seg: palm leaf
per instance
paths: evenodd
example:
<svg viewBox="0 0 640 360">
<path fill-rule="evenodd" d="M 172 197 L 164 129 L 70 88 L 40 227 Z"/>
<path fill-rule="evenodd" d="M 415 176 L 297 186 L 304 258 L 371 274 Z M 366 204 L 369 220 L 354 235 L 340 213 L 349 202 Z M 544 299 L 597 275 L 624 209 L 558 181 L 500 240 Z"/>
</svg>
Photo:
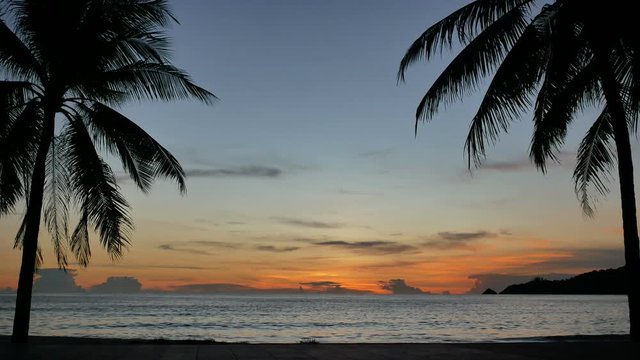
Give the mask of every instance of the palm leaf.
<svg viewBox="0 0 640 360">
<path fill-rule="evenodd" d="M 469 169 L 472 163 L 479 167 L 485 156 L 487 143 L 492 144 L 496 142 L 500 133 L 507 131 L 512 121 L 517 118 L 532 105 L 530 99 L 536 90 L 542 76 L 541 70 L 545 65 L 547 48 L 545 39 L 549 36 L 540 23 L 546 23 L 555 9 L 551 7 L 545 7 L 537 17 L 530 23 L 505 57 L 496 71 L 477 112 L 471 122 L 464 147 Z"/>
<path fill-rule="evenodd" d="M 118 93 L 132 98 L 139 101 L 148 99 L 166 101 L 170 100 L 195 98 L 207 104 L 211 104 L 216 98 L 212 93 L 194 84 L 185 72 L 171 65 L 141 61 L 110 71 L 86 80 L 78 86 L 81 98 L 95 98 L 100 99 L 100 92 L 105 90 L 109 93 Z"/>
<path fill-rule="evenodd" d="M 44 221 L 49 231 L 59 267 L 66 268 L 67 264 L 66 251 L 65 243 L 69 241 L 68 228 L 68 217 L 71 194 L 68 181 L 69 175 L 65 162 L 65 143 L 63 138 L 59 136 L 53 139 L 51 143 L 47 159 L 47 175 L 45 184 Z"/>
<path fill-rule="evenodd" d="M 120 157 L 125 170 L 142 191 L 148 191 L 154 177 L 163 177 L 172 179 L 176 181 L 182 194 L 187 190 L 184 180 L 185 174 L 177 159 L 146 132 L 127 117 L 104 105 L 96 102 L 92 107 L 86 109 L 89 126 L 98 144 L 102 144 L 111 152 Z"/>
<path fill-rule="evenodd" d="M 79 264 L 84 267 L 88 266 L 91 255 L 91 251 L 89 239 L 88 228 L 88 213 L 85 211 L 83 211 L 79 221 L 70 239 L 70 245 L 71 249 L 75 256 Z"/>
<path fill-rule="evenodd" d="M 13 120 L 13 114 L 2 113 L 5 115 L 9 115 L 3 124 L 2 136 L 0 138 L 0 214 L 2 215 L 12 211 L 19 199 L 24 196 L 24 189 L 22 180 L 25 175 L 29 174 L 33 161 L 33 154 L 38 142 L 38 138 L 41 128 L 40 113 L 37 102 L 31 102 L 24 106 Z"/>
<path fill-rule="evenodd" d="M 546 159 L 557 160 L 556 154 L 564 143 L 567 133 L 567 129 L 577 112 L 590 105 L 596 105 L 600 98 L 599 76 L 598 69 L 595 63 L 590 61 L 581 69 L 577 68 L 581 65 L 576 64 L 569 69 L 558 79 L 549 80 L 545 82 L 544 95 L 544 100 L 539 100 L 539 106 L 534 117 L 534 130 L 531 143 L 530 157 L 541 171 L 546 171 Z"/>
<path fill-rule="evenodd" d="M 38 75 L 42 76 L 43 73 L 37 60 L 26 46 L 6 24 L 0 19 L 0 67 L 3 71 L 18 75 L 25 79 L 33 79 Z"/>
<path fill-rule="evenodd" d="M 522 9 L 516 7 L 502 16 L 490 25 L 476 37 L 456 56 L 428 90 L 418 106 L 416 114 L 416 127 L 418 121 L 431 119 L 437 112 L 440 105 L 446 105 L 462 97 L 470 90 L 477 88 L 479 81 L 493 71 L 497 64 L 499 64 L 505 55 L 522 34 L 527 25 L 527 20 Z"/>
<path fill-rule="evenodd" d="M 588 131 L 586 135 L 583 139 L 578 149 L 577 156 L 577 162 L 573 176 L 575 184 L 575 190 L 585 215 L 592 216 L 594 212 L 593 202 L 594 196 L 592 189 L 599 195 L 606 195 L 608 191 L 607 183 L 609 182 L 610 173 L 614 166 L 615 156 L 615 150 L 612 146 L 614 139 L 613 128 L 611 122 L 611 116 L 606 107 Z"/>
<path fill-rule="evenodd" d="M 128 213 L 128 204 L 119 192 L 115 177 L 111 169 L 96 152 L 94 145 L 88 132 L 79 116 L 67 114 L 69 124 L 63 133 L 68 137 L 68 166 L 70 173 L 70 185 L 79 200 L 81 211 L 86 214 L 88 221 L 94 226 L 94 230 L 99 234 L 100 242 L 112 258 L 117 258 L 121 256 L 125 247 L 129 242 L 129 236 L 133 226 Z"/>
<path fill-rule="evenodd" d="M 454 43 L 454 34 L 458 35 L 459 42 L 465 44 L 477 34 L 482 32 L 495 21 L 514 8 L 521 7 L 526 10 L 534 0 L 476 0 L 451 14 L 426 30 L 409 48 L 401 61 L 398 73 L 398 81 L 404 81 L 407 68 L 417 61 L 428 60 L 436 53 L 443 48 L 451 48 Z"/>
</svg>

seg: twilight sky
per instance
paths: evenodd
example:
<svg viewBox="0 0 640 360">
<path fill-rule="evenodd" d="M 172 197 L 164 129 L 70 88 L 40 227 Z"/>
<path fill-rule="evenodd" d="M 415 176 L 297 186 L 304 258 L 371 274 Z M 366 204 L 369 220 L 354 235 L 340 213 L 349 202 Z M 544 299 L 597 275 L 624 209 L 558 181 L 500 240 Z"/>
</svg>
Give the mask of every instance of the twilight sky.
<svg viewBox="0 0 640 360">
<path fill-rule="evenodd" d="M 396 70 L 405 50 L 424 29 L 468 1 L 356 0 L 297 1 L 293 0 L 192 0 L 171 2 L 181 24 L 171 27 L 175 64 L 189 72 L 196 81 L 222 99 L 212 107 L 190 102 L 131 104 L 122 109 L 179 158 L 189 176 L 187 196 L 180 196 L 174 184 L 160 180 L 147 197 L 123 179 L 121 187 L 131 204 L 136 227 L 132 246 L 122 260 L 112 263 L 94 240 L 92 261 L 88 269 L 77 268 L 76 282 L 85 288 L 104 282 L 108 276 L 133 276 L 147 289 L 166 289 L 205 284 L 234 284 L 260 288 L 320 288 L 327 285 L 386 293 L 378 282 L 399 279 L 424 291 L 462 293 L 511 276 L 576 273 L 623 264 L 621 221 L 614 176 L 611 194 L 599 204 L 595 219 L 587 219 L 581 214 L 571 178 L 577 144 L 594 114 L 589 110 L 571 128 L 562 163 L 551 167 L 547 175 L 538 174 L 527 158 L 531 125 L 526 116 L 490 151 L 486 166 L 468 173 L 462 151 L 468 124 L 479 102 L 479 92 L 442 112 L 430 123 L 421 125 L 416 139 L 413 134 L 414 110 L 420 98 L 451 57 L 416 66 L 408 73 L 407 84 L 396 85 Z M 0 288 L 16 286 L 20 253 L 11 247 L 21 213 L 0 219 Z M 47 233 L 40 231 L 46 267 L 56 267 Z"/>
</svg>

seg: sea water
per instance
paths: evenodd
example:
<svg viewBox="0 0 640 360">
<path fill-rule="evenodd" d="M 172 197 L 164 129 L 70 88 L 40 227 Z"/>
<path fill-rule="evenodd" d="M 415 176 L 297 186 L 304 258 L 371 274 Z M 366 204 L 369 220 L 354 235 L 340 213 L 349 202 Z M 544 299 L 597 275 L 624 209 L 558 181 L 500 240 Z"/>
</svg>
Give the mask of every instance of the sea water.
<svg viewBox="0 0 640 360">
<path fill-rule="evenodd" d="M 90 294 L 72 295 L 36 294 L 33 298 L 30 335 L 149 339 L 188 339 L 259 343 L 289 343 L 312 340 L 337 343 L 372 342 L 462 342 L 528 340 L 555 336 L 626 334 L 629 326 L 626 296 L 505 295 L 425 296 L 403 296 L 261 295 L 166 295 L 148 294 L 126 295 L 102 295 Z M 14 294 L 0 294 L 0 335 L 9 335 L 11 331 L 15 299 Z"/>
</svg>

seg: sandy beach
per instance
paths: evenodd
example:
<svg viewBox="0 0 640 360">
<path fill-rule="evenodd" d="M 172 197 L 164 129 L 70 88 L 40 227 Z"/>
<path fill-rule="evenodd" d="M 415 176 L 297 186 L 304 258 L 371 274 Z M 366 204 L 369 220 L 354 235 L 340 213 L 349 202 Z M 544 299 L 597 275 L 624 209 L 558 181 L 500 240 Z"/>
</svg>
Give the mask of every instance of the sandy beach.
<svg viewBox="0 0 640 360">
<path fill-rule="evenodd" d="M 49 360 L 76 359 L 94 359 L 98 360 L 117 359 L 128 360 L 163 359 L 180 360 L 227 359 L 231 360 L 248 359 L 258 360 L 291 359 L 335 360 L 342 359 L 366 360 L 379 359 L 445 359 L 449 360 L 464 359 L 484 360 L 517 359 L 637 359 L 640 354 L 640 344 L 629 342 L 626 337 L 616 336 L 553 338 L 536 341 L 497 343 L 459 343 L 365 344 L 265 344 L 221 343 L 198 341 L 149 341 L 50 337 L 33 337 L 28 345 L 18 345 L 10 343 L 9 337 L 3 335 L 0 339 L 0 359 L 23 360 L 45 359 Z"/>
</svg>

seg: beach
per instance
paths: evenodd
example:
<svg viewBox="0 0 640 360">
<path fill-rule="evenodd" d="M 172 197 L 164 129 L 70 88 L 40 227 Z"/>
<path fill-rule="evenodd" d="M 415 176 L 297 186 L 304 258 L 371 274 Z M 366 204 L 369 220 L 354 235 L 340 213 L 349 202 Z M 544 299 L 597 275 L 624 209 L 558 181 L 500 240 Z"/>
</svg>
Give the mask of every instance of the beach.
<svg viewBox="0 0 640 360">
<path fill-rule="evenodd" d="M 422 359 L 445 359 L 449 360 L 466 359 L 482 360 L 521 359 L 637 359 L 640 354 L 640 344 L 629 342 L 626 336 L 566 337 L 534 341 L 499 343 L 443 343 L 375 344 L 371 343 L 349 344 L 271 344 L 217 343 L 198 341 L 164 341 L 47 337 L 32 337 L 29 344 L 11 344 L 9 336 L 2 336 L 0 340 L 0 358 L 13 360 L 40 359 L 54 360 L 71 359 L 85 359 L 106 360 L 110 359 L 131 360 L 161 359 L 182 360 L 224 359 L 237 360 L 251 359 L 255 360 L 296 359 L 332 360 L 345 359 L 361 360 L 384 359 L 401 359 L 405 360 Z"/>
</svg>

